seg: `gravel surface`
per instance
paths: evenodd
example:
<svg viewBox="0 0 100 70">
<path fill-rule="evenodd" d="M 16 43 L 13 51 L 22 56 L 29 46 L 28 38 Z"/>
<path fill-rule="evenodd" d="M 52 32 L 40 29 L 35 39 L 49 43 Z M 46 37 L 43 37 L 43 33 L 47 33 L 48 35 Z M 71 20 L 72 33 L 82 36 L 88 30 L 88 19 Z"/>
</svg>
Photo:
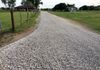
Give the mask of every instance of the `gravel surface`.
<svg viewBox="0 0 100 70">
<path fill-rule="evenodd" d="M 73 24 L 68 20 L 52 15 L 46 12 L 41 12 L 41 17 L 39 27 L 32 33 L 26 37 L 15 42 L 0 49 L 0 70 L 100 70 L 100 35 L 97 34 L 87 30 L 88 29 L 83 28 L 80 26 Z"/>
</svg>

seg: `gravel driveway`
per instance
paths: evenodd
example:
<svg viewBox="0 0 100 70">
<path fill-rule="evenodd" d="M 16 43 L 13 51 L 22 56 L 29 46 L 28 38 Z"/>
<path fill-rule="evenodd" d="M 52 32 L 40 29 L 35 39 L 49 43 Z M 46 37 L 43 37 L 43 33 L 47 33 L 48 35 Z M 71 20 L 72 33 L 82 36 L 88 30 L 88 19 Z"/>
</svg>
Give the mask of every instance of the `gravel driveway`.
<svg viewBox="0 0 100 70">
<path fill-rule="evenodd" d="M 100 70 L 100 35 L 97 34 L 87 30 L 88 29 L 83 28 L 80 26 L 73 24 L 68 20 L 52 15 L 46 12 L 41 12 L 41 17 L 39 27 L 32 33 L 28 36 L 15 42 L 0 49 L 0 70 Z"/>
</svg>

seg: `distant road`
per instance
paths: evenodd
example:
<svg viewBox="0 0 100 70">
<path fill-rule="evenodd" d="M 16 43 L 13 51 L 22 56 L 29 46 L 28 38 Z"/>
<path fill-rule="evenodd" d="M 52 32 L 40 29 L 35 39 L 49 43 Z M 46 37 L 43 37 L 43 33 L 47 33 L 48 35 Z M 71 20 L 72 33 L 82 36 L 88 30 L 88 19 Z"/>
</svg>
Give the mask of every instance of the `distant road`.
<svg viewBox="0 0 100 70">
<path fill-rule="evenodd" d="M 9 45 L 5 46 L 5 47 L 0 49 L 0 70 L 100 70 L 100 35 L 99 35 L 88 30 L 69 21 L 59 17 L 53 15 L 46 12 L 41 12 L 41 17 L 39 27 L 32 33 L 28 36 Z"/>
</svg>

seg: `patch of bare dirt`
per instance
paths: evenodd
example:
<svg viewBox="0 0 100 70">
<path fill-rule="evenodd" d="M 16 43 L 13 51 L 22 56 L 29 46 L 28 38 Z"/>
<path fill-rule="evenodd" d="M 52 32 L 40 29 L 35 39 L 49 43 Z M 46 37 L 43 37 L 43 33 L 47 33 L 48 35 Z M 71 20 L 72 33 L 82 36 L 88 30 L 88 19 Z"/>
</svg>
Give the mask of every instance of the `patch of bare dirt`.
<svg viewBox="0 0 100 70">
<path fill-rule="evenodd" d="M 2 47 L 13 42 L 18 40 L 28 35 L 34 31 L 35 30 L 36 26 L 35 28 L 33 27 L 30 28 L 23 32 L 15 33 L 4 33 L 2 34 L 1 32 L 0 39 L 0 47 Z"/>
</svg>

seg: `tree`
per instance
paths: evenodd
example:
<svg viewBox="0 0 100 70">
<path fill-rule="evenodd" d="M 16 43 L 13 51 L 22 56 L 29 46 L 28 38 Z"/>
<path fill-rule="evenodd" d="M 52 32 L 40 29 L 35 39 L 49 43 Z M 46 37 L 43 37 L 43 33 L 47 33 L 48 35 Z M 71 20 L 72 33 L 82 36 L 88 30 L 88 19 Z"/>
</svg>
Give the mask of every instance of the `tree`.
<svg viewBox="0 0 100 70">
<path fill-rule="evenodd" d="M 40 2 L 40 0 L 35 0 L 35 5 L 36 9 L 38 9 Z"/>
<path fill-rule="evenodd" d="M 56 10 L 65 11 L 67 7 L 68 6 L 64 3 L 59 3 L 61 4 L 57 4 L 53 9 L 55 12 Z"/>
<path fill-rule="evenodd" d="M 37 10 L 39 6 L 39 4 L 43 4 L 44 3 L 40 1 L 42 0 L 27 0 L 30 1 L 36 8 Z"/>
<path fill-rule="evenodd" d="M 96 6 L 95 5 L 95 10 L 100 10 L 100 5 Z"/>
<path fill-rule="evenodd" d="M 29 23 L 29 7 L 34 5 L 32 3 L 32 2 L 29 1 L 31 0 L 22 0 L 22 5 L 26 8 L 27 14 L 27 23 Z"/>
<path fill-rule="evenodd" d="M 4 2 L 4 5 L 9 7 L 11 16 L 12 26 L 12 31 L 14 32 L 15 31 L 14 18 L 13 11 L 15 4 L 16 0 L 1 0 L 2 2 L 3 4 Z"/>
<path fill-rule="evenodd" d="M 89 6 L 83 5 L 85 6 L 80 7 L 79 10 L 96 10 L 98 8 L 95 6 L 91 6 L 93 5 Z"/>
<path fill-rule="evenodd" d="M 22 0 L 22 3 L 21 3 L 25 8 L 26 6 L 27 16 L 27 20 L 28 22 L 29 13 L 28 9 L 29 11 L 28 7 L 30 6 L 34 6 L 37 10 L 39 6 L 39 4 L 44 4 L 40 1 L 42 0 Z"/>
<path fill-rule="evenodd" d="M 6 7 L 7 1 L 5 0 L 1 0 L 2 2 L 2 4 L 3 2 Z"/>
<path fill-rule="evenodd" d="M 95 7 L 93 6 L 89 6 L 89 10 L 95 10 Z"/>
</svg>

